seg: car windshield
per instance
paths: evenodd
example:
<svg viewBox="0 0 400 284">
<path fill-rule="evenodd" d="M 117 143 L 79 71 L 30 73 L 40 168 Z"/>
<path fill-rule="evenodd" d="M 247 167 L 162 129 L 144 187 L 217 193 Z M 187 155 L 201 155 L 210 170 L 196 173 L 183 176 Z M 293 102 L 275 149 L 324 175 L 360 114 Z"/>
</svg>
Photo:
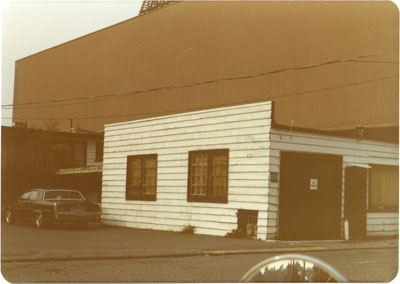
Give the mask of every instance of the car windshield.
<svg viewBox="0 0 400 284">
<path fill-rule="evenodd" d="M 77 200 L 84 200 L 84 198 L 79 192 L 75 191 L 49 191 L 45 193 L 45 200 L 67 200 L 65 199 L 72 200 L 70 199 Z"/>
</svg>

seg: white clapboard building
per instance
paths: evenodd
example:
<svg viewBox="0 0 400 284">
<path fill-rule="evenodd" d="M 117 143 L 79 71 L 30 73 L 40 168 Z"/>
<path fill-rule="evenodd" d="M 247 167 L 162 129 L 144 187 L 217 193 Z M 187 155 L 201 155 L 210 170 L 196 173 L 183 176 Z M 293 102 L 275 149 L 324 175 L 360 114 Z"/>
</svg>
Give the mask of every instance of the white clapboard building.
<svg viewBox="0 0 400 284">
<path fill-rule="evenodd" d="M 364 139 L 360 137 L 346 137 L 327 132 L 276 126 L 273 120 L 273 103 L 268 102 L 225 107 L 105 125 L 103 174 L 102 187 L 102 219 L 105 224 L 147 229 L 181 231 L 188 227 L 194 227 L 196 233 L 224 236 L 228 233 L 246 234 L 261 239 L 285 239 L 290 240 L 360 238 L 367 236 L 398 234 L 398 144 Z"/>
</svg>

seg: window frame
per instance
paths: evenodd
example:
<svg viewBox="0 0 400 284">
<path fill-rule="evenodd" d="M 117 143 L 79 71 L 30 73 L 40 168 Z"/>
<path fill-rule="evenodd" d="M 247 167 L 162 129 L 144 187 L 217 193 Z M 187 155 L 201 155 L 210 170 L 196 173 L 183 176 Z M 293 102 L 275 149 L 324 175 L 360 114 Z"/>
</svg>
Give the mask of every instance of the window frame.
<svg viewBox="0 0 400 284">
<path fill-rule="evenodd" d="M 86 199 L 80 191 L 74 190 L 65 190 L 59 189 L 61 190 L 52 190 L 44 191 L 43 194 L 43 200 L 49 200 L 47 201 L 54 200 L 71 200 L 86 201 Z M 81 197 L 80 199 L 72 198 L 63 198 L 59 199 L 55 198 L 49 198 L 45 196 L 49 193 L 51 192 L 72 192 L 76 193 Z"/>
<path fill-rule="evenodd" d="M 367 200 L 368 204 L 367 212 L 370 213 L 385 213 L 383 212 L 392 213 L 398 213 L 399 211 L 399 203 L 396 208 L 396 206 L 389 207 L 389 206 L 384 207 L 383 205 L 380 205 L 384 208 L 380 208 L 376 206 L 371 206 L 371 180 L 371 169 L 372 171 L 374 167 L 390 167 L 397 168 L 397 173 L 399 170 L 399 166 L 392 165 L 372 164 L 371 163 L 372 168 L 369 169 L 368 174 L 368 202 Z"/>
<path fill-rule="evenodd" d="M 213 149 L 211 150 L 201 150 L 189 151 L 188 156 L 188 168 L 187 191 L 187 202 L 195 202 L 218 203 L 228 203 L 229 166 L 229 149 Z M 222 154 L 226 155 L 227 159 L 227 164 L 226 187 L 226 194 L 223 196 L 211 196 L 210 193 L 211 188 L 210 185 L 210 178 L 212 170 L 211 164 L 209 158 L 210 157 Z M 192 168 L 192 157 L 196 154 L 208 154 L 207 161 L 207 175 L 206 194 L 205 196 L 193 195 L 191 193 Z"/>
<path fill-rule="evenodd" d="M 28 197 L 28 201 L 37 201 L 39 196 L 39 191 L 37 190 L 32 190 Z M 36 195 L 36 196 L 34 195 L 35 193 Z"/>
<path fill-rule="evenodd" d="M 158 167 L 158 154 L 145 154 L 143 155 L 133 155 L 127 156 L 126 178 L 125 200 L 128 201 L 133 200 L 152 201 L 156 201 L 157 199 L 157 189 Z M 155 158 L 156 162 L 155 173 L 155 190 L 154 195 L 144 194 L 142 194 L 143 190 L 143 183 L 144 173 L 143 160 L 146 158 L 151 158 L 149 157 Z M 140 159 L 142 164 L 141 173 L 142 180 L 141 181 L 140 190 L 141 194 L 139 194 L 132 196 L 131 194 L 128 198 L 128 191 L 130 190 L 130 186 L 127 182 L 131 180 L 130 169 L 131 161 L 134 159 Z"/>
<path fill-rule="evenodd" d="M 30 196 L 32 192 L 32 190 L 28 191 L 27 191 L 21 194 L 22 195 L 18 198 L 23 201 L 28 201 Z M 26 197 L 23 196 L 26 195 Z"/>
</svg>

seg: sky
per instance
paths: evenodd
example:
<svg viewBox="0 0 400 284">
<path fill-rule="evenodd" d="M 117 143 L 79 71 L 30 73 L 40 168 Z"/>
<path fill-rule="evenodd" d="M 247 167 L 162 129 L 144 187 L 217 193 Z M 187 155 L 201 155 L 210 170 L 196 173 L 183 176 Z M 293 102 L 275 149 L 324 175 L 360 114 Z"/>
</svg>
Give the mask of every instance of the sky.
<svg viewBox="0 0 400 284">
<path fill-rule="evenodd" d="M 106 27 L 133 17 L 138 16 L 142 1 L 122 0 L 45 0 L 14 0 L 12 1 L 2 1 L 1 6 L 1 58 L 2 60 L 1 79 L 2 104 L 13 104 L 14 71 L 15 61 L 22 58 Z M 1 112 L 1 117 L 12 117 L 12 110 L 5 110 Z M 11 126 L 11 120 L 2 120 L 2 125 Z"/>
</svg>

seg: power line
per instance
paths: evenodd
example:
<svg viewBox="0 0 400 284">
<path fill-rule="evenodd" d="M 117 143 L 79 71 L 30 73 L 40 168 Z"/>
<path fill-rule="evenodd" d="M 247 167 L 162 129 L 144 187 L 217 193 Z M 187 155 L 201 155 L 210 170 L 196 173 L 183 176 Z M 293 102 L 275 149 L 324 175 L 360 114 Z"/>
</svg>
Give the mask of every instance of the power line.
<svg viewBox="0 0 400 284">
<path fill-rule="evenodd" d="M 241 104 L 261 102 L 285 97 L 302 95 L 322 91 L 324 91 L 341 88 L 358 85 L 369 83 L 376 81 L 398 77 L 398 74 L 393 76 L 383 77 L 360 82 L 357 82 L 345 85 L 339 85 L 337 86 L 318 89 L 307 91 L 301 92 L 297 92 L 289 94 L 278 96 L 274 96 L 266 98 L 261 99 L 257 99 L 242 101 L 235 105 L 241 105 Z M 199 110 L 198 106 L 193 108 L 181 109 L 168 111 L 152 112 L 140 113 L 120 115 L 100 116 L 86 117 L 74 117 L 73 119 L 77 120 L 92 119 L 113 118 L 128 117 L 132 117 L 150 115 L 164 114 L 191 111 L 195 110 Z M 60 118 L 30 118 L 24 117 L 26 118 L 14 118 L 18 120 L 70 120 L 72 117 Z M 235 104 L 220 104 L 218 105 L 209 105 L 204 108 L 206 109 L 217 107 L 231 106 Z M 1 119 L 13 119 L 13 118 L 3 117 Z"/>
<path fill-rule="evenodd" d="M 345 87 L 359 85 L 372 82 L 377 81 L 393 78 L 397 77 L 399 75 L 396 75 L 392 76 L 387 76 L 375 79 L 368 80 L 344 85 L 342 85 L 320 89 L 308 91 L 289 94 L 285 95 L 268 97 L 270 98 L 270 99 L 286 97 L 316 92 Z M 63 104 L 48 106 L 24 107 L 29 109 L 34 108 L 46 108 L 51 107 L 64 106 L 79 105 L 87 103 L 93 103 L 94 101 L 88 101 L 90 102 L 78 102 L 67 104 Z M 111 99 L 113 98 L 105 98 L 97 100 L 94 102 L 97 102 Z M 20 109 L 22 108 L 17 108 Z"/>
<path fill-rule="evenodd" d="M 114 99 L 115 98 L 157 91 L 191 87 L 200 85 L 204 85 L 209 84 L 226 81 L 239 80 L 259 77 L 262 76 L 274 74 L 291 71 L 305 70 L 333 64 L 341 63 L 346 62 L 352 62 L 356 60 L 394 52 L 398 51 L 398 49 L 394 49 L 396 50 L 391 50 L 379 52 L 371 54 L 363 55 L 350 58 L 340 59 L 310 65 L 306 65 L 297 67 L 292 67 L 277 69 L 275 70 L 248 75 L 233 77 L 223 78 L 192 83 L 178 85 L 166 86 L 144 90 L 132 91 L 124 93 L 118 94 L 112 94 L 97 96 L 89 96 L 85 97 L 71 98 L 60 100 L 51 100 L 39 102 L 32 102 L 17 104 L 8 104 L 1 107 L 6 109 L 14 107 L 14 109 L 21 108 L 17 106 L 26 105 L 35 105 L 42 104 L 63 102 L 81 100 L 88 100 L 90 101 L 75 103 L 46 106 L 26 107 L 22 108 L 43 108 L 63 106 L 96 102 L 102 100 Z"/>
<path fill-rule="evenodd" d="M 353 86 L 360 85 L 377 81 L 393 78 L 398 77 L 398 75 L 395 75 L 391 76 L 387 76 L 375 79 L 368 80 L 364 81 L 347 84 L 343 85 L 339 85 L 331 87 L 329 87 L 313 90 L 301 92 L 297 92 L 295 93 L 278 96 L 272 97 L 273 98 L 279 98 L 295 96 L 305 94 L 313 93 L 317 92 L 330 90 L 347 87 Z"/>
<path fill-rule="evenodd" d="M 400 62 L 396 61 L 385 61 L 369 60 L 350 60 L 348 61 L 354 62 L 369 63 L 384 63 L 393 64 L 397 64 Z"/>
<path fill-rule="evenodd" d="M 398 122 L 398 116 L 392 115 L 390 116 L 377 116 L 366 119 L 360 120 L 352 120 L 339 123 L 341 126 L 348 125 L 352 125 L 356 123 L 369 122 L 383 123 L 384 122 Z M 87 117 L 87 119 L 98 118 L 122 117 L 129 116 L 137 116 L 140 114 L 131 115 L 133 114 L 130 114 L 126 115 L 113 116 L 95 117 Z M 177 109 L 173 111 L 155 112 L 150 114 L 158 114 L 177 113 Z M 34 120 L 66 120 L 71 118 L 61 118 L 59 119 L 31 119 Z M 332 124 L 330 123 L 326 123 L 324 124 L 320 124 L 314 127 L 316 127 L 332 126 Z M 192 110 L 201 110 L 197 108 L 192 108 L 190 109 L 185 109 L 181 112 L 184 112 Z M 220 107 L 225 105 L 217 105 L 214 107 Z M 11 119 L 13 118 L 8 118 L 2 117 L 2 119 Z M 76 119 L 86 119 L 84 118 L 73 118 Z M 232 104 L 226 105 L 227 106 L 233 106 Z M 242 104 L 241 102 L 239 105 Z M 237 105 L 239 104 L 234 104 Z"/>
<path fill-rule="evenodd" d="M 349 120 L 342 122 L 337 122 L 336 124 L 342 127 L 343 126 L 359 125 L 363 123 L 386 123 L 399 122 L 399 117 L 394 115 L 390 115 L 392 116 L 385 116 L 379 117 L 379 116 L 366 119 L 358 120 Z M 313 127 L 315 128 L 319 128 L 330 127 L 335 126 L 331 124 L 333 123 L 326 123 L 324 124 L 320 124 Z"/>
<path fill-rule="evenodd" d="M 375 116 L 377 117 L 372 117 L 367 119 L 357 120 L 352 120 L 344 122 L 337 123 L 340 127 L 347 126 L 353 126 L 366 124 L 371 123 L 377 124 L 388 123 L 394 123 L 399 122 L 399 120 L 398 116 Z M 326 124 L 321 124 L 314 126 L 313 125 L 313 129 L 318 129 L 335 126 L 331 124 L 333 123 L 324 123 Z M 176 113 L 176 111 L 175 111 L 171 111 L 167 112 L 160 112 L 157 114 Z M 194 108 L 192 109 L 187 109 L 183 111 L 194 110 L 199 110 Z M 128 116 L 136 116 L 134 115 L 125 115 Z M 117 117 L 123 117 L 121 116 L 114 116 Z M 231 106 L 233 105 L 228 105 Z M 157 113 L 152 113 L 155 114 Z M 7 119 L 9 118 L 4 118 Z"/>
</svg>

